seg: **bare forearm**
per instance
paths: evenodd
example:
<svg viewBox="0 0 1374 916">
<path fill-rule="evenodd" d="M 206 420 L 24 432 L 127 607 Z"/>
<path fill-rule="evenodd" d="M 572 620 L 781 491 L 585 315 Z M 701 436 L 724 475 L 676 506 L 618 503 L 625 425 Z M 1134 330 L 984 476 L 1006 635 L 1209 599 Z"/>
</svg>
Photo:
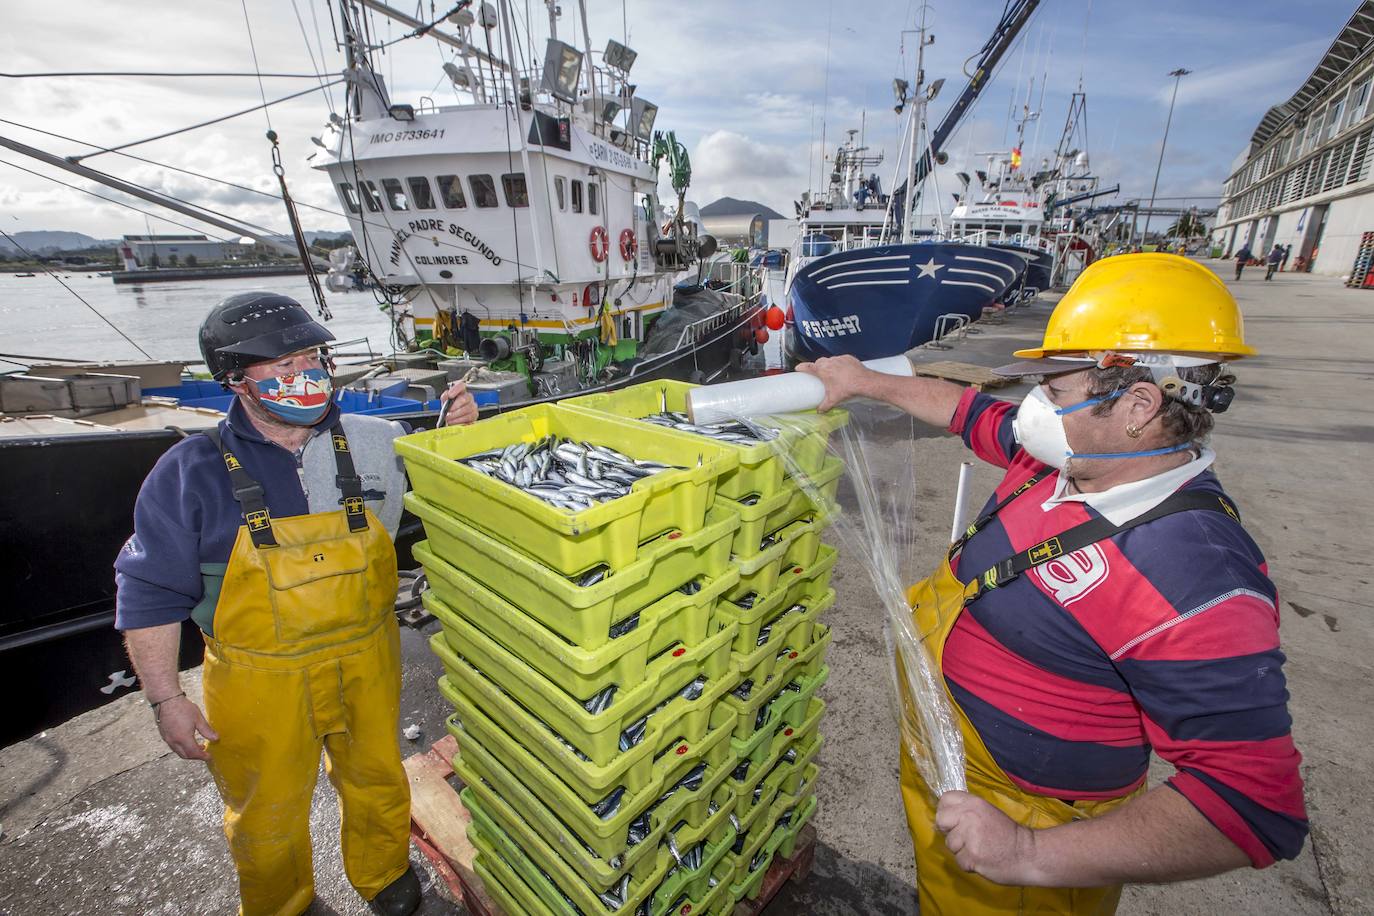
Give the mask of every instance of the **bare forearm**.
<svg viewBox="0 0 1374 916">
<path fill-rule="evenodd" d="M 162 700 L 179 692 L 178 659 L 182 625 L 178 622 L 159 626 L 125 630 L 125 642 L 127 650 L 147 699 L 151 702 Z"/>
<path fill-rule="evenodd" d="M 937 379 L 916 376 L 904 377 L 869 372 L 866 376 L 864 396 L 894 405 L 926 423 L 943 429 L 948 426 L 965 390 L 963 386 Z"/>
<path fill-rule="evenodd" d="M 1109 814 L 1048 829 L 1031 831 L 1034 841 L 1028 864 L 1027 885 L 1059 887 L 1090 887 L 1126 883 L 1150 883 L 1199 879 L 1251 864 L 1249 858 L 1175 790 L 1162 785 Z"/>
</svg>

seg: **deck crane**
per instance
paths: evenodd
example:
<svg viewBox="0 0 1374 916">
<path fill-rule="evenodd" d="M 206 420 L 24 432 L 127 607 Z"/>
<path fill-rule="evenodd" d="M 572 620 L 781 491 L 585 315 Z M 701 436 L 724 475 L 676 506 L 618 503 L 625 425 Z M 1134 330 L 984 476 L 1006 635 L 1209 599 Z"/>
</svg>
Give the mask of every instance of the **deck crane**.
<svg viewBox="0 0 1374 916">
<path fill-rule="evenodd" d="M 994 70 L 1039 5 L 1040 0 L 1007 0 L 1003 13 L 990 38 L 977 53 L 977 62 L 970 74 L 967 65 L 964 70 L 970 79 L 931 136 L 930 144 L 923 152 L 915 167 L 913 185 L 918 189 L 933 167 L 932 156 L 942 163 L 948 158 L 941 150 L 969 109 L 987 85 Z M 894 201 L 900 201 L 906 190 L 905 181 L 893 195 Z M 902 213 L 902 206 L 894 202 L 893 213 Z M 922 74 L 918 74 L 918 84 L 924 82 Z"/>
</svg>

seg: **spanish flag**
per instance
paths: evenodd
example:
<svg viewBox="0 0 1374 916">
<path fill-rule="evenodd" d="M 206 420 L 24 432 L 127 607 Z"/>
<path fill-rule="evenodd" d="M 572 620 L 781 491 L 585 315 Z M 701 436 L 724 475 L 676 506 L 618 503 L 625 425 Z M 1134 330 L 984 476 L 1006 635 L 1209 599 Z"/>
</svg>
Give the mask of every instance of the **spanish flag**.
<svg viewBox="0 0 1374 916">
<path fill-rule="evenodd" d="M 1011 166 L 1013 170 L 1020 168 L 1022 163 L 1022 155 L 1021 148 L 1018 146 L 1011 151 Z"/>
</svg>

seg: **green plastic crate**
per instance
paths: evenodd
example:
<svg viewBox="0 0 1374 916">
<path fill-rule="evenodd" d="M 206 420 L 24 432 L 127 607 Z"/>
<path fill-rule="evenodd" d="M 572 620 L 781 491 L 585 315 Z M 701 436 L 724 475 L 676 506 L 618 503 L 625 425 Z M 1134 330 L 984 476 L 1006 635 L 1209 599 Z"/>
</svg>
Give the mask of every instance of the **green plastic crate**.
<svg viewBox="0 0 1374 916">
<path fill-rule="evenodd" d="M 722 594 L 737 578 L 737 571 L 728 569 L 720 576 L 705 582 L 694 595 L 674 591 L 641 611 L 637 627 L 600 648 L 591 651 L 569 644 L 539 621 L 448 564 L 435 558 L 422 542 L 412 550 L 416 559 L 422 563 L 437 598 L 425 605 L 441 623 L 451 648 L 460 653 L 466 645 L 463 629 L 455 625 L 455 616 L 478 628 L 568 693 L 581 698 L 590 697 L 613 684 L 625 690 L 643 681 L 651 659 L 674 647 L 693 648 L 704 640 Z"/>
<path fill-rule="evenodd" d="M 824 654 L 831 640 L 830 629 L 822 624 L 814 624 L 812 644 L 801 650 L 790 650 L 776 661 L 770 680 L 764 683 L 755 682 L 747 698 L 742 698 L 732 693 L 721 701 L 733 707 L 739 716 L 734 733 L 737 739 L 746 740 L 761 730 L 767 730 L 779 716 L 786 717 L 793 714 L 788 711 L 795 701 L 787 699 L 774 705 L 791 681 L 801 685 L 803 693 L 811 680 L 823 671 L 828 678 L 828 670 L 824 665 Z M 766 706 L 768 710 L 762 724 L 759 724 L 758 715 Z"/>
<path fill-rule="evenodd" d="M 480 832 L 469 832 L 469 839 L 476 851 L 473 861 L 473 869 L 482 883 L 482 889 L 497 905 L 503 914 L 518 914 L 522 916 L 555 916 L 558 912 L 547 907 L 534 891 L 514 871 Z"/>
<path fill-rule="evenodd" d="M 479 806 L 468 831 L 469 838 L 477 852 L 475 868 L 490 893 L 490 881 L 494 878 L 503 894 L 491 894 L 510 916 L 575 916 L 580 910 L 548 875 L 542 872 Z M 733 911 L 734 901 L 728 892 L 734 868 L 723 864 L 729 851 L 729 842 L 711 843 L 698 869 L 687 871 L 674 864 L 654 892 L 649 912 L 654 916 L 722 916 Z M 589 913 L 626 913 L 625 905 L 614 911 L 597 900 L 600 905 Z M 733 829 L 722 831 L 725 836 L 733 837 Z"/>
<path fill-rule="evenodd" d="M 819 733 L 819 724 L 825 713 L 825 703 L 813 694 L 821 681 L 816 681 L 801 696 L 801 702 L 791 707 L 796 713 L 791 720 L 778 719 L 748 741 L 731 740 L 731 746 L 737 761 L 736 769 L 730 777 L 730 784 L 737 787 L 742 783 L 755 784 L 759 774 L 769 772 L 783 757 L 789 748 L 796 747 L 799 753 L 810 748 L 810 744 Z"/>
<path fill-rule="evenodd" d="M 761 498 L 751 504 L 721 497 L 716 501 L 739 513 L 742 524 L 736 533 L 732 549 L 737 559 L 746 559 L 761 553 L 763 539 L 805 516 L 816 513 L 828 516 L 838 510 L 835 498 L 844 468 L 843 462 L 837 458 L 827 460 L 819 471 L 805 478 L 806 486 L 793 481 L 784 486 L 782 490 L 772 496 Z"/>
<path fill-rule="evenodd" d="M 430 552 L 539 619 L 568 641 L 587 649 L 597 649 L 609 641 L 610 626 L 697 577 L 716 577 L 729 568 L 733 534 L 740 524 L 737 515 L 724 506 L 708 509 L 704 527 L 690 535 L 672 531 L 642 545 L 635 560 L 587 588 L 411 493 L 405 494 L 405 506 L 423 521 Z M 431 585 L 451 605 L 454 600 L 443 591 L 445 582 L 432 580 Z"/>
<path fill-rule="evenodd" d="M 819 552 L 812 564 L 787 566 L 781 573 L 771 592 L 757 594 L 750 607 L 741 606 L 738 602 L 742 595 L 719 604 L 719 615 L 740 625 L 733 651 L 742 656 L 749 655 L 759 648 L 758 640 L 763 627 L 798 603 L 814 605 L 823 600 L 829 589 L 830 577 L 838 557 L 838 553 L 828 546 L 823 554 Z"/>
<path fill-rule="evenodd" d="M 821 539 L 824 532 L 841 512 L 837 506 L 829 513 L 813 513 L 783 527 L 776 535 L 778 539 L 787 543 L 788 547 L 783 559 L 783 566 L 808 566 L 814 562 L 821 545 Z"/>
<path fill-rule="evenodd" d="M 553 405 L 536 405 L 465 426 L 437 428 L 397 438 L 394 446 L 404 460 L 415 493 L 566 576 L 575 575 L 603 563 L 618 571 L 636 560 L 639 544 L 674 528 L 690 535 L 703 527 L 707 508 L 715 497 L 717 478 L 738 465 L 738 451 L 697 436 L 692 442 L 641 423 L 568 410 Z M 534 442 L 550 434 L 613 448 L 631 457 L 680 466 L 685 470 L 664 471 L 636 482 L 625 496 L 576 512 L 560 509 L 517 488 L 461 464 L 457 459 L 521 442 Z"/>
<path fill-rule="evenodd" d="M 818 469 L 825 458 L 829 434 L 849 422 L 845 410 L 835 410 L 823 415 L 810 411 L 779 417 L 757 417 L 757 423 L 779 429 L 779 439 L 752 445 L 725 443 L 740 453 L 739 467 L 721 476 L 719 495 L 735 499 L 752 494 L 770 496 L 780 489 L 788 469 L 782 454 L 790 454 L 803 472 L 810 473 Z M 636 419 L 666 411 L 686 413 L 687 392 L 698 386 L 674 380 L 659 380 L 608 392 L 562 400 L 559 406 L 623 418 Z M 702 439 L 700 434 L 674 430 L 677 434 Z M 657 429 L 666 429 L 652 424 L 645 424 Z"/>
<path fill-rule="evenodd" d="M 728 855 L 724 861 L 735 864 L 735 877 L 731 892 L 737 901 L 752 900 L 759 895 L 763 881 L 775 857 L 790 858 L 795 851 L 795 844 L 801 831 L 814 815 L 817 805 L 815 797 L 811 796 L 801 804 L 789 825 L 775 828 L 772 832 L 762 836 L 742 853 Z"/>
<path fill-rule="evenodd" d="M 537 761 L 514 740 L 500 735 L 470 719 L 450 731 L 456 736 L 464 763 L 488 782 L 509 802 L 520 796 L 521 787 L 538 801 L 546 830 L 556 824 L 564 830 L 544 836 L 553 844 L 563 846 L 581 844 L 606 861 L 627 851 L 627 830 L 630 824 L 658 801 L 659 797 L 697 766 L 705 762 L 708 769 L 734 763 L 729 754 L 729 732 L 723 724 L 694 744 L 690 755 L 664 754 L 657 762 L 655 783 L 637 793 L 623 793 L 617 812 L 603 820 L 565 784 L 541 769 Z M 671 804 L 651 813 L 651 822 L 657 826 L 659 820 L 677 813 Z M 534 816 L 529 810 L 522 808 L 523 815 Z"/>
<path fill-rule="evenodd" d="M 807 733 L 798 733 L 787 743 L 780 746 L 780 751 L 761 766 L 752 771 L 752 775 L 743 780 L 728 779 L 726 785 L 734 789 L 736 798 L 735 814 L 742 821 L 752 815 L 757 807 L 768 807 L 779 795 L 796 797 L 803 789 L 805 769 L 813 762 L 824 742 L 824 737 L 814 729 Z M 795 749 L 794 758 L 788 761 L 785 751 L 789 748 Z M 762 791 L 755 794 L 761 786 Z M 747 822 L 743 829 L 748 829 Z"/>
<path fill-rule="evenodd" d="M 616 756 L 608 765 L 598 765 L 580 756 L 552 732 L 549 727 L 475 669 L 453 656 L 445 665 L 448 673 L 439 679 L 440 691 L 455 709 L 462 722 L 475 729 L 489 722 L 498 723 L 503 733 L 513 737 L 588 805 L 598 802 L 617 786 L 625 785 L 627 792 L 638 793 L 653 783 L 661 754 L 687 755 L 711 731 L 726 724 L 733 731 L 735 712 L 719 701 L 733 686 L 733 680 L 725 677 L 708 682 L 702 694 L 693 700 L 678 696 L 651 716 L 642 742 Z"/>
<path fill-rule="evenodd" d="M 702 675 L 708 680 L 731 674 L 729 648 L 737 628 L 731 623 L 712 623 L 720 629 L 693 648 L 679 647 L 656 658 L 648 666 L 644 680 L 629 689 L 618 691 L 608 707 L 597 713 L 590 713 L 579 701 L 534 668 L 457 615 L 451 613 L 447 633 L 436 633 L 430 640 L 431 647 L 449 672 L 461 675 L 449 662 L 458 658 L 451 645 L 463 645 L 462 657 L 552 728 L 593 763 L 604 766 L 618 753 L 620 731 Z M 424 593 L 424 605 L 432 610 L 442 606 L 431 592 Z"/>
<path fill-rule="evenodd" d="M 718 844 L 733 845 L 735 830 L 729 819 L 734 793 L 721 787 L 718 773 L 694 793 L 679 790 L 668 800 L 682 816 L 662 824 L 624 855 L 618 866 L 596 858 L 570 840 L 560 845 L 548 841 L 539 819 L 539 803 L 526 794 L 512 799 L 498 792 L 459 757 L 454 760 L 454 770 L 465 783 L 461 797 L 472 816 L 472 825 L 495 841 L 503 858 L 537 889 L 540 873 L 585 911 L 598 911 L 596 894 L 620 886 L 623 878 L 629 877 L 628 912 L 659 888 L 668 872 L 677 864 L 666 841 L 670 834 L 679 850 L 686 849 L 705 839 L 711 852 Z M 528 806 L 538 812 L 532 816 L 523 809 Z M 555 899 L 544 897 L 546 903 L 556 906 Z"/>
</svg>

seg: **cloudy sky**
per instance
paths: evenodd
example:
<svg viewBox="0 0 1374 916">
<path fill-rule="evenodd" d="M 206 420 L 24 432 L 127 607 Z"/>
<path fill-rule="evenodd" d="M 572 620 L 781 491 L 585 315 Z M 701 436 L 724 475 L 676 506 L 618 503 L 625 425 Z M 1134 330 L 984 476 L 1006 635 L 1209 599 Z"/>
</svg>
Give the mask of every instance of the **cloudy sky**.
<svg viewBox="0 0 1374 916">
<path fill-rule="evenodd" d="M 1032 79 L 1031 107 L 1042 114 L 1027 127 L 1026 161 L 1033 164 L 1057 145 L 1071 94 L 1081 82 L 1088 98 L 1088 146 L 1096 172 L 1128 197 L 1148 196 L 1173 82 L 1167 72 L 1182 66 L 1194 71 L 1181 82 L 1158 196 L 1211 203 L 1264 110 L 1286 99 L 1305 79 L 1357 4 L 1350 0 L 1248 0 L 1244 5 L 1190 0 L 1045 0 L 992 84 L 948 147 L 953 167 L 977 167 L 970 154 L 1010 145 L 1009 110 L 1021 107 Z M 790 217 L 794 200 L 819 177 L 822 145 L 831 151 L 847 129 L 863 129 L 867 145 L 886 152 L 885 182 L 895 162 L 899 124 L 892 110 L 891 79 L 913 69 L 918 0 L 698 0 L 690 5 L 656 0 L 588 1 L 594 47 L 625 34 L 640 56 L 632 74 L 642 96 L 660 104 L 658 127 L 674 129 L 690 150 L 695 171 L 691 197 L 703 205 L 723 195 L 760 200 Z M 89 70 L 253 72 L 249 22 L 263 72 L 297 74 L 340 69 L 325 0 L 140 0 L 134 3 L 64 0 L 60 16 L 39 0 L 7 0 L 0 50 L 7 73 Z M 117 145 L 224 115 L 260 103 L 256 78 L 69 77 L 34 79 L 0 78 L 0 120 L 0 134 L 64 156 Z M 287 226 L 279 204 L 251 190 L 274 190 L 262 111 L 128 150 L 148 160 L 233 181 L 238 189 L 114 154 L 95 156 L 87 164 L 279 231 Z M 13 164 L 84 187 L 93 185 L 0 148 L 0 225 L 8 231 L 63 228 L 106 239 L 128 233 L 186 230 L 16 169 Z M 988 40 L 1003 0 L 967 0 L 930 7 L 927 75 L 948 80 L 932 110 L 937 120 L 963 87 L 962 63 Z M 330 107 L 317 91 L 270 109 L 294 195 L 305 204 L 337 209 L 330 187 L 306 162 Z M 433 41 L 406 41 L 392 49 L 381 64 L 397 101 L 454 101 L 441 72 L 442 52 Z M 310 79 L 265 78 L 269 100 L 310 88 Z M 307 229 L 343 229 L 339 216 L 306 208 L 301 215 Z M 540 0 L 515 0 L 517 20 L 546 18 Z M 563 0 L 562 30 L 574 28 L 575 0 Z M 378 19 L 378 37 L 398 37 L 407 30 Z M 394 0 L 396 6 L 415 11 L 416 0 Z"/>
</svg>

